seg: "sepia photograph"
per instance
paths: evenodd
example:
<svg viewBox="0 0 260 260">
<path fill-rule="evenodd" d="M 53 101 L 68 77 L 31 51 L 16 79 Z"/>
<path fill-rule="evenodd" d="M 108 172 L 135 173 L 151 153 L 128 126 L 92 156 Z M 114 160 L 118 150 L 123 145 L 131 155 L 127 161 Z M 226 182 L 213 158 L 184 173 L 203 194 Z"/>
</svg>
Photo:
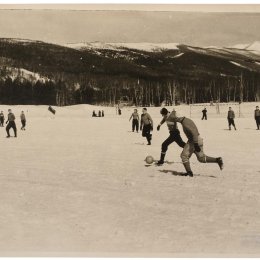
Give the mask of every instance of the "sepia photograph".
<svg viewBox="0 0 260 260">
<path fill-rule="evenodd" d="M 260 257 L 260 36 L 260 4 L 52 4 L 0 4 L 0 193 L 0 257 L 202 257 Z"/>
</svg>

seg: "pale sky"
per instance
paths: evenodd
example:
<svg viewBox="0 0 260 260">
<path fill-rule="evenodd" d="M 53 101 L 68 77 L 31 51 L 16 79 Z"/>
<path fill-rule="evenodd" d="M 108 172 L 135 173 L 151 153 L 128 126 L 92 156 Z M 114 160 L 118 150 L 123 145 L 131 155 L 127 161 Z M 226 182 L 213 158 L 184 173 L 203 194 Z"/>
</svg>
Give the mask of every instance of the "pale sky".
<svg viewBox="0 0 260 260">
<path fill-rule="evenodd" d="M 245 8 L 238 12 L 230 13 L 231 9 L 225 8 L 230 12 L 214 12 L 214 8 L 209 11 L 201 9 L 203 12 L 198 11 L 194 12 L 187 11 L 183 12 L 169 11 L 150 11 L 112 10 L 107 11 L 97 10 L 56 10 L 58 9 L 46 10 L 41 9 L 35 10 L 0 10 L 0 37 L 30 39 L 62 44 L 66 43 L 87 42 L 99 41 L 104 42 L 124 42 L 181 43 L 197 46 L 230 46 L 242 43 L 251 43 L 255 41 L 260 41 L 260 18 L 259 5 L 258 8 L 251 8 L 251 12 L 243 13 Z M 254 9 L 257 13 L 253 13 Z"/>
</svg>

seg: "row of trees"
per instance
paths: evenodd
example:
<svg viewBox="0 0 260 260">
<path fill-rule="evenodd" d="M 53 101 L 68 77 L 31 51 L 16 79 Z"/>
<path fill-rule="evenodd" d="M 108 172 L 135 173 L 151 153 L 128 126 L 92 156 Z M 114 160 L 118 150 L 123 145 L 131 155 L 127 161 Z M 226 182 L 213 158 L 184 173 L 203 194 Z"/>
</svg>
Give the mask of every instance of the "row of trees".
<svg viewBox="0 0 260 260">
<path fill-rule="evenodd" d="M 140 106 L 160 106 L 163 102 L 167 105 L 174 105 L 177 103 L 188 103 L 209 102 L 215 100 L 222 102 L 235 101 L 233 102 L 256 101 L 260 101 L 260 74 L 254 73 L 242 73 L 238 76 L 222 76 L 210 78 L 198 79 L 155 78 L 151 79 L 147 79 L 110 76 L 84 75 L 80 75 L 78 78 L 61 76 L 44 82 L 39 80 L 35 82 L 21 78 L 18 76 L 14 79 L 8 77 L 0 80 L 0 103 L 5 104 L 37 104 L 56 105 L 60 106 L 84 103 L 95 104 L 116 105 L 119 101 L 130 104 Z"/>
</svg>

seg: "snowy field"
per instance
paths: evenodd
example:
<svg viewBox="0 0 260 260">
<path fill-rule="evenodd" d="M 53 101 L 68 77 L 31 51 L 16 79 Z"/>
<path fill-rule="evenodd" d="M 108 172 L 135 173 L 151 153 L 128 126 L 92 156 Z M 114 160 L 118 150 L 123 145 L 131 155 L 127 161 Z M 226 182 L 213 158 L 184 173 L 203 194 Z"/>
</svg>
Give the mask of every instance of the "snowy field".
<svg viewBox="0 0 260 260">
<path fill-rule="evenodd" d="M 192 116 L 204 140 L 204 149 L 206 154 L 213 157 L 222 156 L 224 161 L 224 170 L 220 171 L 216 164 L 200 164 L 193 155 L 191 166 L 195 175 L 193 178 L 181 176 L 184 170 L 180 157 L 181 149 L 175 143 L 170 146 L 165 159 L 171 162 L 160 167 L 146 165 L 144 160 L 147 155 L 152 155 L 155 159 L 159 159 L 161 143 L 169 136 L 165 124 L 158 133 L 155 128 L 161 119 L 159 112 L 160 108 L 147 108 L 154 120 L 153 144 L 149 147 L 140 133 L 132 133 L 129 118 L 134 108 L 122 108 L 122 116 L 116 115 L 116 109 L 83 105 L 58 108 L 55 117 L 48 111 L 46 106 L 11 106 L 16 116 L 18 129 L 21 127 L 19 116 L 22 109 L 27 117 L 26 131 L 18 131 L 18 138 L 6 138 L 5 128 L 0 128 L 1 155 L 0 160 L 0 255 L 38 256 L 43 255 L 58 256 L 162 256 L 260 256 L 260 131 L 256 131 L 256 126 L 253 115 L 256 103 L 241 104 L 239 117 L 239 106 L 233 106 L 237 116 L 235 121 L 238 131 L 228 131 L 226 115 L 229 105 L 220 105 L 220 114 L 216 114 L 216 108 L 208 106 L 208 121 L 200 120 L 203 106 L 190 107 L 182 105 L 175 107 L 179 115 Z M 105 118 L 91 118 L 93 109 L 105 110 Z M 0 106 L 6 116 L 9 106 Z M 181 130 L 183 140 L 187 140 Z"/>
</svg>

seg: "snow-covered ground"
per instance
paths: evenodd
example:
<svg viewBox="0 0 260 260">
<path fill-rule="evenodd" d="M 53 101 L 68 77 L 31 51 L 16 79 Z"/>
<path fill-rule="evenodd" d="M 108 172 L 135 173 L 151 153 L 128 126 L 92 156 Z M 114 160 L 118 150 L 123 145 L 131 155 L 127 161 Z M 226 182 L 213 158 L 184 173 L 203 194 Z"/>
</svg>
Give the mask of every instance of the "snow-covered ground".
<svg viewBox="0 0 260 260">
<path fill-rule="evenodd" d="M 220 114 L 216 114 L 216 106 L 208 107 L 208 120 L 203 122 L 200 118 L 203 106 L 176 106 L 177 114 L 189 116 L 195 121 L 204 140 L 205 152 L 211 156 L 223 156 L 225 169 L 221 172 L 216 164 L 200 164 L 193 155 L 191 165 L 195 174 L 193 178 L 180 176 L 184 169 L 180 159 L 181 150 L 175 143 L 170 146 L 165 159 L 171 162 L 160 167 L 146 165 L 144 160 L 147 155 L 152 155 L 155 159 L 159 158 L 161 142 L 169 135 L 166 126 L 162 126 L 160 131 L 154 131 L 152 145 L 148 146 L 140 133 L 132 133 L 129 118 L 133 108 L 122 108 L 122 116 L 116 115 L 116 109 L 83 105 L 58 108 L 55 117 L 48 111 L 46 106 L 12 106 L 20 129 L 19 115 L 21 110 L 25 111 L 27 118 L 26 131 L 18 131 L 18 138 L 6 139 L 5 128 L 0 128 L 1 155 L 0 160 L 0 255 L 31 255 L 138 256 L 260 256 L 260 166 L 259 159 L 260 131 L 256 131 L 253 112 L 257 103 L 244 103 L 240 105 L 230 105 L 235 109 L 237 130 L 228 131 L 226 115 L 229 104 L 220 104 Z M 157 126 L 161 119 L 159 112 L 160 108 L 147 108 Z M 93 109 L 105 110 L 105 118 L 91 118 Z M 0 109 L 6 113 L 9 106 L 0 105 Z"/>
</svg>

